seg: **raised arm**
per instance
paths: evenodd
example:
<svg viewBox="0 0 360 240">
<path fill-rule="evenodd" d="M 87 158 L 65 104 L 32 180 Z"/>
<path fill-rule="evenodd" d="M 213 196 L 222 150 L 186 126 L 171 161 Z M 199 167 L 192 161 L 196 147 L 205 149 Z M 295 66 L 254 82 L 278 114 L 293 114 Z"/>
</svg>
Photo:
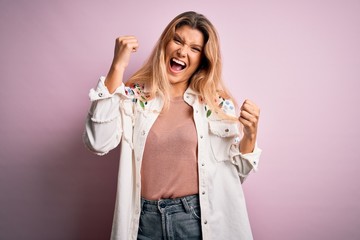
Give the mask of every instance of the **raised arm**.
<svg viewBox="0 0 360 240">
<path fill-rule="evenodd" d="M 130 117 L 125 115 L 130 113 L 132 109 L 123 109 L 130 106 L 123 104 L 124 98 L 128 98 L 122 84 L 124 72 L 129 63 L 131 53 L 137 50 L 138 46 L 137 39 L 132 36 L 124 36 L 116 39 L 114 54 L 114 56 L 107 78 L 101 77 L 97 87 L 95 89 L 91 89 L 89 95 L 92 103 L 86 121 L 85 130 L 83 138 L 85 144 L 89 150 L 99 155 L 105 154 L 116 147 L 120 142 L 124 134 L 123 123 L 125 118 Z"/>
<path fill-rule="evenodd" d="M 131 53 L 136 52 L 139 46 L 137 39 L 133 36 L 123 36 L 116 39 L 115 47 L 114 52 L 114 57 L 110 68 L 105 81 L 105 85 L 110 93 L 112 93 L 121 85 L 123 81 L 123 77 L 125 70 L 129 63 Z"/>
</svg>

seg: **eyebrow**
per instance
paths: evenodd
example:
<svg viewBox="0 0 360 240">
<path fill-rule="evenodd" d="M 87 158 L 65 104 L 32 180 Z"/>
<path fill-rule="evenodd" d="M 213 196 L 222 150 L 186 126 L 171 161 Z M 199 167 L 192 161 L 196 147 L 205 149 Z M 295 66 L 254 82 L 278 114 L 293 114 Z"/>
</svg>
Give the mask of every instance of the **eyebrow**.
<svg viewBox="0 0 360 240">
<path fill-rule="evenodd" d="M 183 38 L 178 34 L 175 32 L 174 34 L 174 38 L 180 39 L 182 42 L 185 42 Z M 199 47 L 199 48 L 203 49 L 203 45 L 201 45 L 194 43 L 190 43 L 190 45 Z"/>
</svg>

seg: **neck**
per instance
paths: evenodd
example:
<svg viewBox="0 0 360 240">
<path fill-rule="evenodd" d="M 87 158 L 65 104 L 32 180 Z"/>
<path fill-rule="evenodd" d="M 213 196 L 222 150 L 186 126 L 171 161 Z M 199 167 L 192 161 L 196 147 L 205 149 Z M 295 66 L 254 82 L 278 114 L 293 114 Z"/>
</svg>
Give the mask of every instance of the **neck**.
<svg viewBox="0 0 360 240">
<path fill-rule="evenodd" d="M 183 96 L 188 86 L 186 85 L 188 84 L 172 84 L 171 87 L 171 97 L 173 98 L 181 96 Z"/>
</svg>

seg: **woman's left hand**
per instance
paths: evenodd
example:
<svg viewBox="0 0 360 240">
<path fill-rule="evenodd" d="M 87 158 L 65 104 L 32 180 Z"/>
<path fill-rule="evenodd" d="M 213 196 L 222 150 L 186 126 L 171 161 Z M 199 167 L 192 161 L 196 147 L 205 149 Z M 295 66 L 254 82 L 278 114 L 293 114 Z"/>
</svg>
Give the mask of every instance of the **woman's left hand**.
<svg viewBox="0 0 360 240">
<path fill-rule="evenodd" d="M 249 100 L 245 100 L 240 109 L 240 115 L 239 120 L 243 126 L 243 131 L 244 135 L 242 141 L 244 146 L 240 146 L 242 149 L 243 154 L 243 149 L 245 152 L 249 152 L 248 148 L 249 149 L 253 149 L 255 145 L 257 133 L 259 117 L 260 113 L 260 109 L 256 104 Z"/>
</svg>

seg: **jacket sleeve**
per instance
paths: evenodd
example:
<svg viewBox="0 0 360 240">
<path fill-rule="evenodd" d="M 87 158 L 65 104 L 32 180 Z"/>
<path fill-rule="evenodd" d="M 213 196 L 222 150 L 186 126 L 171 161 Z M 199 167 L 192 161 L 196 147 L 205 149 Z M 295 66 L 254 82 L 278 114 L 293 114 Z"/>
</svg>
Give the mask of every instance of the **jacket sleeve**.
<svg viewBox="0 0 360 240">
<path fill-rule="evenodd" d="M 107 153 L 118 146 L 123 136 L 124 129 L 122 124 L 124 115 L 128 115 L 132 116 L 132 96 L 129 96 L 128 92 L 123 84 L 111 95 L 104 84 L 105 77 L 101 77 L 96 88 L 90 90 L 89 97 L 91 102 L 91 106 L 86 118 L 85 128 L 83 136 L 83 142 L 88 149 L 98 155 L 103 155 Z"/>
<path fill-rule="evenodd" d="M 251 170 L 257 171 L 261 153 L 262 151 L 256 144 L 254 149 L 252 153 L 242 154 L 240 151 L 239 145 L 240 139 L 239 137 L 236 137 L 234 143 L 231 145 L 230 150 L 230 155 L 232 162 L 237 168 L 240 179 L 242 183 L 245 181 L 246 177 L 250 174 Z M 235 117 L 237 116 L 233 102 L 230 100 L 224 100 L 221 109 L 227 114 L 231 116 Z"/>
<path fill-rule="evenodd" d="M 231 146 L 230 150 L 230 154 L 232 161 L 233 164 L 237 167 L 239 176 L 241 181 L 241 183 L 243 183 L 252 170 L 257 171 L 260 157 L 262 151 L 256 144 L 254 149 L 253 152 L 244 154 L 241 153 L 238 144 L 235 144 Z"/>
</svg>

